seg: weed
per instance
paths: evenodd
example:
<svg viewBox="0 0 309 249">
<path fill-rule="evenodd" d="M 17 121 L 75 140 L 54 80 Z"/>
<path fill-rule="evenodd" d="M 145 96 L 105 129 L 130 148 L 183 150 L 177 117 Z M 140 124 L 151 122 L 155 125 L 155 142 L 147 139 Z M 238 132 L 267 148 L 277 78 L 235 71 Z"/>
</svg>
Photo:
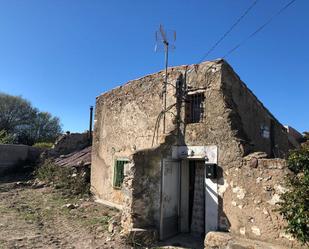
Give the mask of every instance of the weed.
<svg viewBox="0 0 309 249">
<path fill-rule="evenodd" d="M 37 178 L 48 183 L 52 183 L 54 187 L 61 190 L 65 195 L 70 196 L 85 196 L 89 195 L 90 191 L 90 185 L 87 179 L 86 173 L 83 171 L 79 171 L 74 168 L 61 167 L 54 164 L 51 160 L 47 160 L 46 162 L 37 169 L 35 174 Z"/>
</svg>

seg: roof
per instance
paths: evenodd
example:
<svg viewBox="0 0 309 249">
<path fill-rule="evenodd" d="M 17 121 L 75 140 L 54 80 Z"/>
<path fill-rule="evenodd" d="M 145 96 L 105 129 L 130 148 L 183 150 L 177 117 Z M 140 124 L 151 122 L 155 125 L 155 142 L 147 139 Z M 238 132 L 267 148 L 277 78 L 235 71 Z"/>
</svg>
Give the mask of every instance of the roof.
<svg viewBox="0 0 309 249">
<path fill-rule="evenodd" d="M 66 167 L 80 167 L 87 166 L 91 165 L 91 146 L 90 146 L 78 151 L 76 151 L 72 153 L 65 155 L 60 156 L 60 157 L 55 160 L 55 164 L 59 166 Z"/>
</svg>

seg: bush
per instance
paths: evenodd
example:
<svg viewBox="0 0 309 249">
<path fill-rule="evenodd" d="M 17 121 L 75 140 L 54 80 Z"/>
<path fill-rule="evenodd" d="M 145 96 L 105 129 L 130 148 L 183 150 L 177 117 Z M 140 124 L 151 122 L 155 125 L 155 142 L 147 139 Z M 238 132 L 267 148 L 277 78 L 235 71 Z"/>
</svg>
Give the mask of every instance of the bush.
<svg viewBox="0 0 309 249">
<path fill-rule="evenodd" d="M 13 135 L 9 134 L 8 134 L 6 130 L 0 130 L 0 144 L 11 144 L 15 142 L 15 139 Z"/>
<path fill-rule="evenodd" d="M 56 188 L 62 190 L 63 194 L 74 195 L 89 195 L 90 191 L 90 185 L 88 179 L 87 172 L 82 170 L 78 171 L 74 168 L 70 168 L 58 166 L 54 164 L 51 160 L 47 160 L 37 169 L 35 174 L 38 179 L 52 184 Z"/>
<path fill-rule="evenodd" d="M 290 169 L 293 173 L 286 179 L 286 183 L 288 190 L 287 192 L 281 195 L 281 199 L 280 206 L 279 210 L 288 224 L 286 228 L 287 232 L 289 233 L 303 244 L 309 244 L 309 146 L 304 144 L 300 149 L 292 151 L 288 158 L 288 165 Z"/>
<path fill-rule="evenodd" d="M 36 143 L 32 146 L 34 147 L 42 149 L 51 149 L 53 147 L 53 143 L 47 142 L 38 142 L 40 143 Z"/>
<path fill-rule="evenodd" d="M 297 174 L 300 173 L 304 173 L 308 175 L 309 173 L 309 144 L 303 144 L 300 149 L 295 150 L 291 152 L 290 153 L 288 159 L 288 166 L 291 171 Z"/>
</svg>

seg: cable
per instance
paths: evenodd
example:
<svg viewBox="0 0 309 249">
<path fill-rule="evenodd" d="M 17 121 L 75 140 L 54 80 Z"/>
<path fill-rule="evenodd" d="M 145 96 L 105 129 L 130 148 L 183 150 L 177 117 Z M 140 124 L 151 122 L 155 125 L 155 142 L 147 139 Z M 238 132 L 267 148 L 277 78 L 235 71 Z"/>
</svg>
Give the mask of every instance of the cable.
<svg viewBox="0 0 309 249">
<path fill-rule="evenodd" d="M 197 64 L 199 64 L 220 44 L 231 32 L 240 22 L 250 11 L 257 3 L 260 0 L 255 0 L 246 10 L 236 21 L 223 35 L 205 54 Z"/>
<path fill-rule="evenodd" d="M 222 57 L 225 58 L 235 51 L 236 50 L 251 38 L 253 37 L 262 30 L 270 23 L 271 23 L 274 18 L 278 16 L 285 10 L 295 2 L 297 0 L 293 0 L 291 1 L 285 5 L 277 12 L 270 17 L 267 21 L 251 34 L 230 50 Z"/>
</svg>

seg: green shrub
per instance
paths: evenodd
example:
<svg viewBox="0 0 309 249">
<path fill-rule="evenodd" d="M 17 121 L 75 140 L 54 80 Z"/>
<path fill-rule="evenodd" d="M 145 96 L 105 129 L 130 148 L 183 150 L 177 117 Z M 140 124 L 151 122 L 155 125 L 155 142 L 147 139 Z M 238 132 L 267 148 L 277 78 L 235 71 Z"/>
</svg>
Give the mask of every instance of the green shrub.
<svg viewBox="0 0 309 249">
<path fill-rule="evenodd" d="M 34 147 L 44 149 L 51 149 L 53 147 L 53 143 L 47 142 L 39 142 L 37 143 L 36 143 L 32 146 Z"/>
<path fill-rule="evenodd" d="M 288 158 L 288 166 L 290 170 L 297 174 L 300 173 L 302 173 L 309 174 L 309 145 L 307 144 L 303 144 L 303 146 L 299 149 L 291 151 Z"/>
<path fill-rule="evenodd" d="M 90 185 L 87 178 L 87 172 L 82 170 L 78 172 L 75 168 L 69 167 L 63 167 L 55 165 L 52 160 L 48 160 L 44 163 L 37 169 L 35 174 L 38 179 L 48 183 L 52 183 L 54 187 L 61 190 L 64 194 L 73 195 L 89 195 L 90 191 Z"/>
<path fill-rule="evenodd" d="M 279 210 L 288 224 L 286 228 L 287 232 L 289 233 L 303 244 L 309 244 L 309 145 L 304 145 L 299 149 L 291 152 L 288 158 L 288 165 L 290 169 L 294 173 L 287 177 L 286 184 L 288 191 L 281 195 L 281 199 L 280 206 Z"/>
<path fill-rule="evenodd" d="M 0 130 L 0 144 L 11 144 L 15 142 L 14 136 L 11 134 L 7 133 L 7 131 L 5 130 Z"/>
</svg>

